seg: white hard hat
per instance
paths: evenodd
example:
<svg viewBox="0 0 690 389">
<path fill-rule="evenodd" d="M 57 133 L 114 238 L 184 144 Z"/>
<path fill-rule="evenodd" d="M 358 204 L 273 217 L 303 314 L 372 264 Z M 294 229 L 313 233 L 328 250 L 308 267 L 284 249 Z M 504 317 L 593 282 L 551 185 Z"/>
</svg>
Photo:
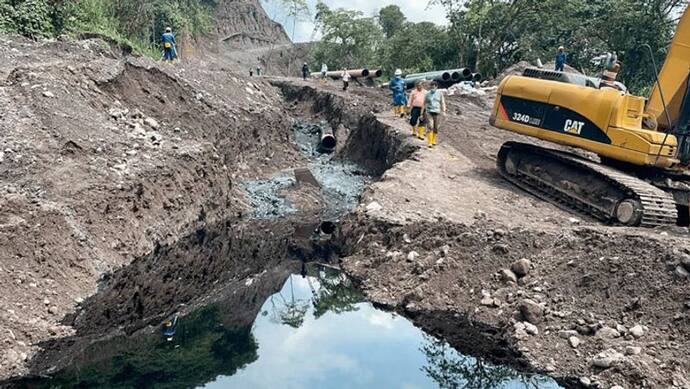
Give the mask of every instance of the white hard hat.
<svg viewBox="0 0 690 389">
<path fill-rule="evenodd" d="M 559 49 L 560 50 L 564 50 L 564 46 L 559 46 L 558 50 Z"/>
<path fill-rule="evenodd" d="M 396 69 L 394 75 L 399 76 L 397 75 L 402 75 L 402 73 L 401 69 Z"/>
</svg>

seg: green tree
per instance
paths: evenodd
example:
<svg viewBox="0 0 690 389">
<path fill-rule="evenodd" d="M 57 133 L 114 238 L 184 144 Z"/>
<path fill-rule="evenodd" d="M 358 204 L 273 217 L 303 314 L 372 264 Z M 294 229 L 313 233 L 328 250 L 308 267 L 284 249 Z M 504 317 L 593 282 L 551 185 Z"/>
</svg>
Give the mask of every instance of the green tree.
<svg viewBox="0 0 690 389">
<path fill-rule="evenodd" d="M 382 50 L 381 58 L 384 69 L 390 72 L 397 68 L 403 69 L 408 73 L 420 72 L 451 67 L 462 64 L 457 64 L 457 46 L 452 42 L 446 29 L 430 22 L 407 23 L 392 37 L 387 41 Z"/>
<path fill-rule="evenodd" d="M 382 30 L 376 21 L 372 18 L 364 17 L 361 12 L 341 9 L 332 10 L 322 3 L 317 3 L 317 27 L 322 34 L 321 40 L 315 44 L 312 54 L 314 61 L 318 63 L 326 63 L 332 68 L 351 67 L 362 67 L 376 63 L 383 38 Z"/>
<path fill-rule="evenodd" d="M 678 0 L 446 0 L 433 0 L 447 9 L 451 26 L 450 31 L 451 39 L 459 44 L 458 55 L 461 61 L 477 67 L 485 74 L 496 75 L 507 67 L 521 60 L 533 61 L 539 58 L 547 62 L 552 60 L 558 46 L 563 45 L 568 53 L 568 64 L 587 72 L 594 71 L 589 61 L 593 56 L 607 52 L 616 52 L 625 65 L 619 78 L 636 92 L 643 92 L 654 79 L 650 58 L 642 44 L 649 44 L 653 48 L 657 62 L 662 62 L 675 25 L 675 19 L 686 2 Z"/>
<path fill-rule="evenodd" d="M 406 17 L 397 5 L 390 5 L 381 9 L 378 14 L 378 20 L 386 38 L 391 38 L 402 29 L 406 21 Z"/>
</svg>

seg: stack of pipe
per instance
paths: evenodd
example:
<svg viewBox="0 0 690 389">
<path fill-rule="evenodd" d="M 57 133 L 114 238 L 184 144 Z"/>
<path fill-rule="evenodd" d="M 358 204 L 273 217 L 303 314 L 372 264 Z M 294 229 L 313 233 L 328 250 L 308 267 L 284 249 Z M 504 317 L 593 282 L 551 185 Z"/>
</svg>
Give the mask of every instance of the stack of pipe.
<svg viewBox="0 0 690 389">
<path fill-rule="evenodd" d="M 361 69 L 357 69 L 349 70 L 346 72 L 353 78 L 368 78 L 372 79 L 380 77 L 383 75 L 383 71 L 380 69 L 371 70 L 365 68 Z M 331 71 L 326 73 L 326 77 L 336 80 L 342 78 L 343 70 L 338 70 L 336 71 Z M 321 77 L 321 72 L 315 72 L 310 74 L 312 77 L 317 78 Z"/>
<path fill-rule="evenodd" d="M 477 73 L 472 73 L 470 69 L 466 68 L 460 68 L 458 69 L 453 69 L 411 74 L 406 75 L 404 78 L 405 83 L 408 88 L 412 87 L 418 81 L 436 81 L 444 86 L 448 86 L 463 81 L 481 81 L 481 74 Z"/>
</svg>

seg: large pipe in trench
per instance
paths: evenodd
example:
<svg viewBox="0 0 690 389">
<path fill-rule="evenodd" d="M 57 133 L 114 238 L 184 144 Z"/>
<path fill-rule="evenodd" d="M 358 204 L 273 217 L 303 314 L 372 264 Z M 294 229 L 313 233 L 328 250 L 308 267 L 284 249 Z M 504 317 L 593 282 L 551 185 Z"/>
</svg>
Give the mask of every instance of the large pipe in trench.
<svg viewBox="0 0 690 389">
<path fill-rule="evenodd" d="M 318 151 L 322 153 L 329 153 L 333 152 L 336 148 L 337 144 L 337 140 L 332 129 L 330 127 L 324 128 L 322 127 L 321 129 L 318 147 Z"/>
<path fill-rule="evenodd" d="M 318 232 L 325 235 L 331 235 L 336 232 L 337 227 L 336 223 L 332 221 L 322 221 L 318 228 Z"/>
</svg>

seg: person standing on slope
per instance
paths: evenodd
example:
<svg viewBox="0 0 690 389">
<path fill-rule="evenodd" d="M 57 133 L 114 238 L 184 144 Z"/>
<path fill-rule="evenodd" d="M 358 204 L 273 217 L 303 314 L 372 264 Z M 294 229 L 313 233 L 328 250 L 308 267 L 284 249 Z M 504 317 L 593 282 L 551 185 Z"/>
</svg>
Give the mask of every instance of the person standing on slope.
<svg viewBox="0 0 690 389">
<path fill-rule="evenodd" d="M 344 68 L 344 69 L 341 75 L 343 83 L 343 91 L 347 91 L 349 86 L 349 83 L 351 79 L 351 76 L 347 68 Z"/>
<path fill-rule="evenodd" d="M 326 77 L 328 72 L 328 68 L 327 64 L 323 63 L 321 69 L 321 81 L 322 83 L 326 83 Z"/>
<path fill-rule="evenodd" d="M 564 71 L 564 67 L 566 62 L 567 56 L 568 55 L 564 52 L 564 48 L 565 47 L 561 46 L 558 48 L 558 52 L 555 59 L 555 70 L 558 71 Z"/>
<path fill-rule="evenodd" d="M 305 80 L 306 82 L 308 75 L 309 77 L 309 68 L 307 63 L 305 62 L 302 67 L 302 72 L 303 80 Z"/>
<path fill-rule="evenodd" d="M 172 63 L 177 57 L 176 43 L 174 35 L 171 28 L 167 27 L 164 34 L 162 36 L 162 42 L 164 50 L 164 61 L 168 63 Z"/>
<path fill-rule="evenodd" d="M 397 68 L 394 74 L 394 78 L 390 81 L 389 86 L 390 89 L 393 93 L 393 97 L 394 115 L 399 115 L 404 118 L 406 101 L 405 88 L 405 83 L 402 77 L 402 71 Z"/>
<path fill-rule="evenodd" d="M 425 100 L 426 122 L 427 128 L 432 130 L 428 132 L 428 145 L 431 149 L 436 143 L 436 139 L 440 130 L 442 116 L 446 116 L 447 110 L 445 98 L 442 92 L 438 90 L 438 84 L 436 81 L 432 81 L 431 86 L 431 90 L 426 93 Z"/>
</svg>

